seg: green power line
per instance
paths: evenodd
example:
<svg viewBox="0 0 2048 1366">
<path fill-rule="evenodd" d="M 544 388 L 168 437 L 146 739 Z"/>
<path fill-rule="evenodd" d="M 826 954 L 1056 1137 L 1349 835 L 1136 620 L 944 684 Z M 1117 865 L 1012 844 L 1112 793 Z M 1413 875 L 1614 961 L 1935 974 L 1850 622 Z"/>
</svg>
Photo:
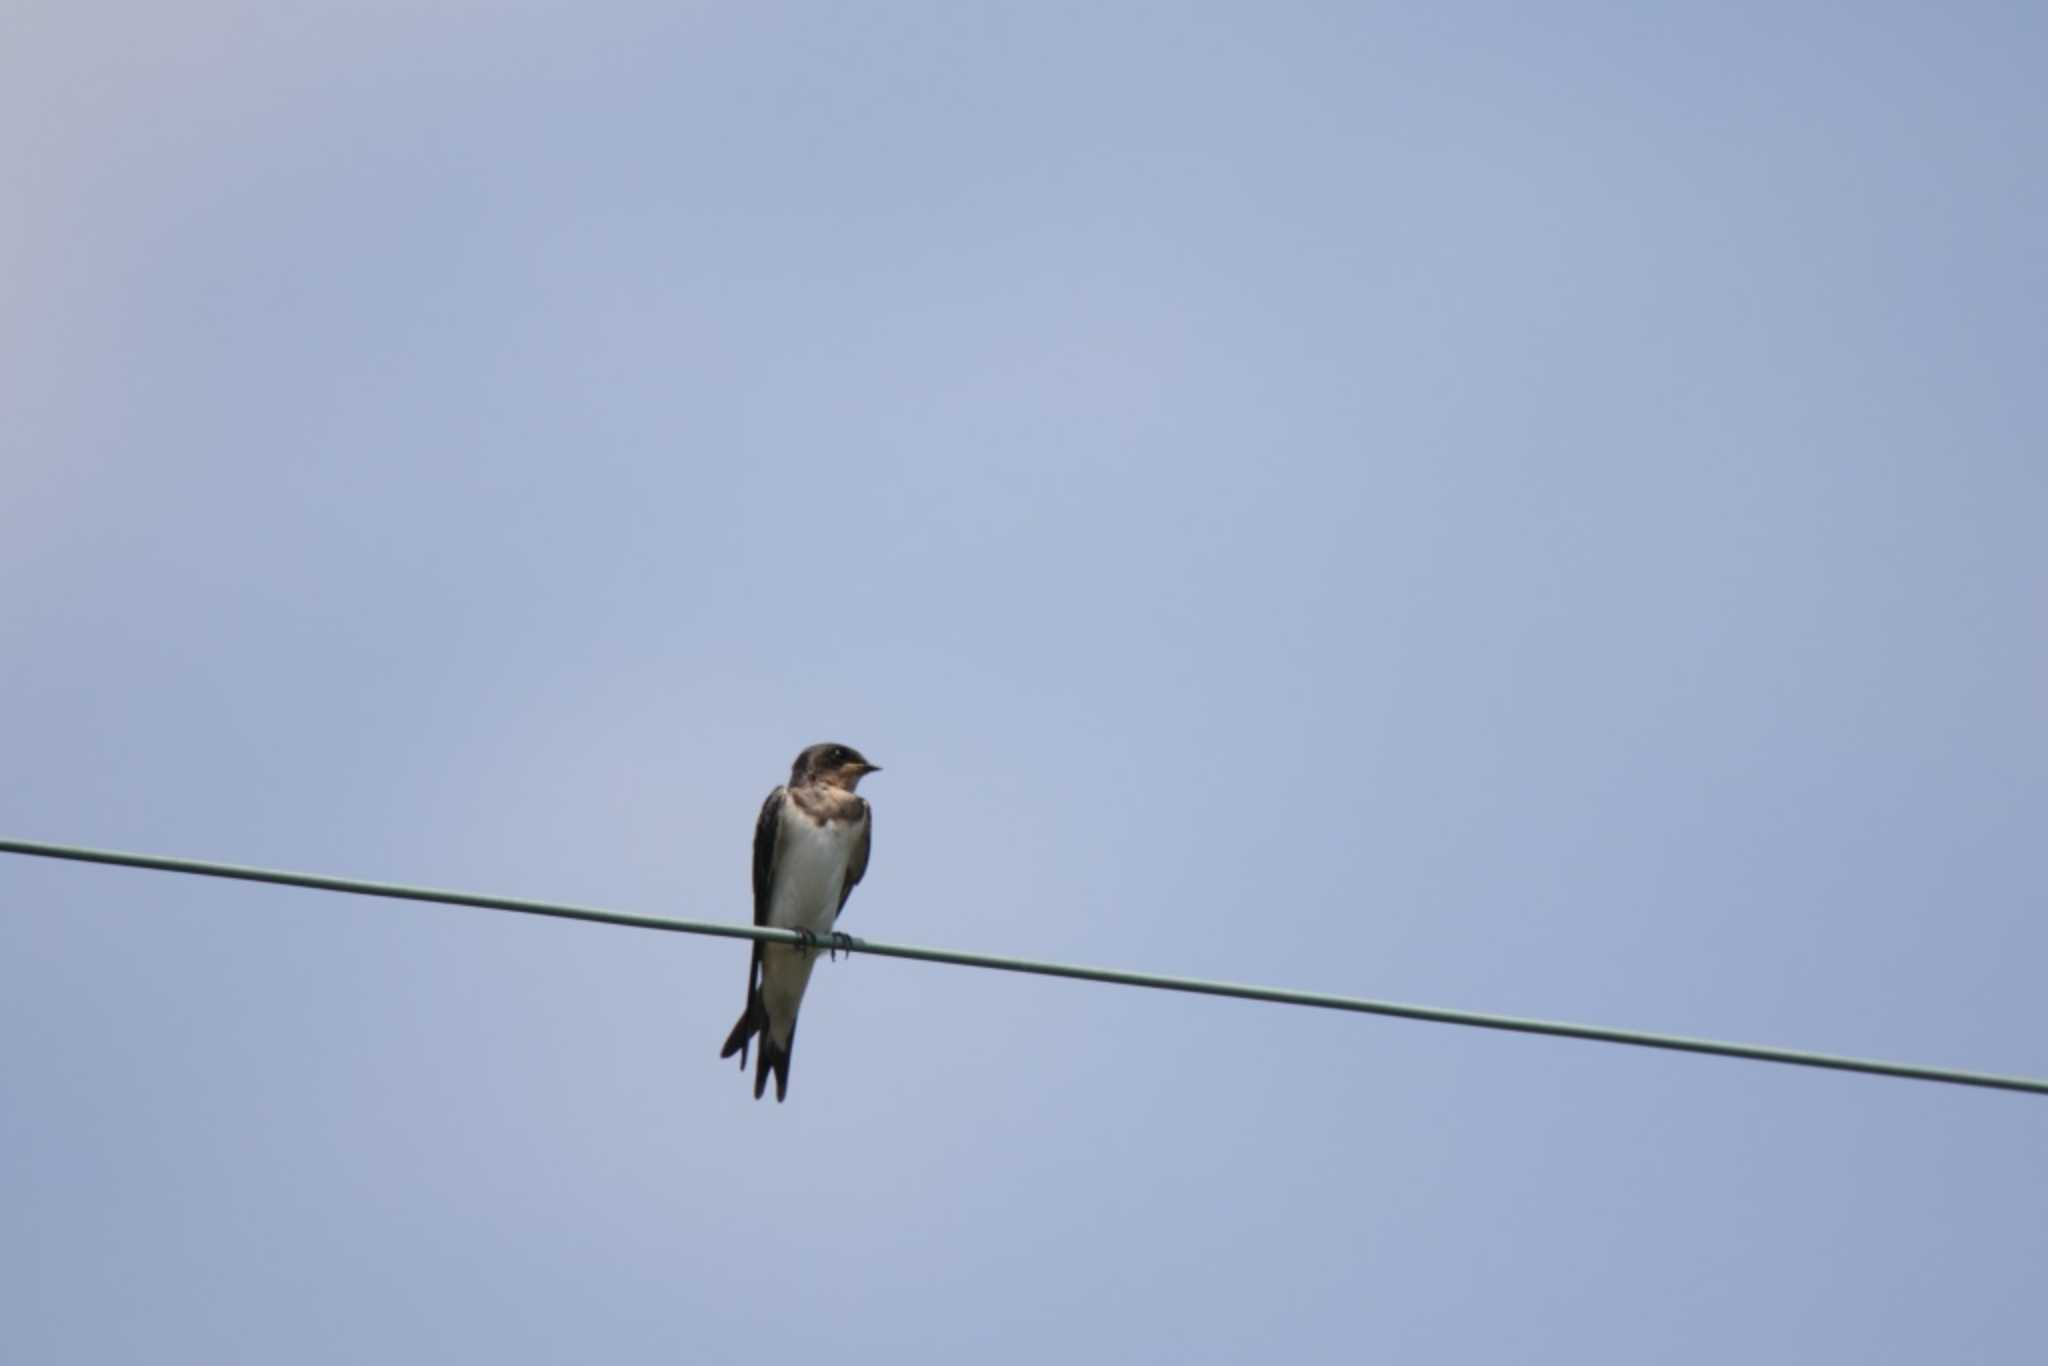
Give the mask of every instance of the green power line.
<svg viewBox="0 0 2048 1366">
<path fill-rule="evenodd" d="M 904 945 L 839 936 L 842 948 L 873 955 L 1449 1024 L 1994 1089 L 2048 1095 L 2046 1080 L 1538 1019 L 1439 1008 L 1345 996 Z M 632 914 L 577 905 L 36 842 L 0 839 L 0 852 L 297 887 L 400 900 L 438 903 L 645 929 L 792 944 L 807 942 L 796 932 L 776 928 Z"/>
</svg>

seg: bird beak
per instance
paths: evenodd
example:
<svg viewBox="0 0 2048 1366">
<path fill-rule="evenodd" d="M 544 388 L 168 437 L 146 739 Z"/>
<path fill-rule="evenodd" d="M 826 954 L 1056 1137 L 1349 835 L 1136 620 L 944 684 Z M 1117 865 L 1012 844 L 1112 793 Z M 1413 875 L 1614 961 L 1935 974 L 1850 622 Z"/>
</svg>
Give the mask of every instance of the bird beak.
<svg viewBox="0 0 2048 1366">
<path fill-rule="evenodd" d="M 872 773 L 881 771 L 881 766 L 864 762 L 861 769 L 862 776 Z"/>
</svg>

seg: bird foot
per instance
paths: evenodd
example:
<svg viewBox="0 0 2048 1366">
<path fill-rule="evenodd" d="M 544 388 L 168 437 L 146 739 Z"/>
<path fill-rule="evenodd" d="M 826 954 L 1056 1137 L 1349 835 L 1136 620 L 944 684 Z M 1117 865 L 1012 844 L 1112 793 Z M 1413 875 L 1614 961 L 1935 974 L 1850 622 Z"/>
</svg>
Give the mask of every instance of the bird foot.
<svg viewBox="0 0 2048 1366">
<path fill-rule="evenodd" d="M 830 936 L 829 958 L 835 962 L 839 953 L 845 953 L 850 959 L 855 947 L 855 940 L 845 932 L 833 931 Z"/>
<path fill-rule="evenodd" d="M 797 937 L 798 942 L 797 946 L 801 954 L 807 957 L 815 953 L 820 944 L 819 938 L 816 933 L 807 928 L 798 927 L 791 930 Z"/>
</svg>

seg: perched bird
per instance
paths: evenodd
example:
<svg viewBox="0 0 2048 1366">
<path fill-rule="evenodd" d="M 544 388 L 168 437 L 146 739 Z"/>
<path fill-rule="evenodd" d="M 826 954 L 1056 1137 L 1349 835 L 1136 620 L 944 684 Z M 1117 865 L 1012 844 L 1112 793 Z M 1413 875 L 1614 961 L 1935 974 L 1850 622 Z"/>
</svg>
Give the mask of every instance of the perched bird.
<svg viewBox="0 0 2048 1366">
<path fill-rule="evenodd" d="M 831 934 L 837 917 L 868 866 L 871 831 L 870 805 L 854 791 L 861 777 L 880 769 L 849 746 L 825 742 L 805 748 L 794 761 L 789 782 L 769 793 L 758 816 L 753 849 L 754 924 L 794 930 L 809 941 L 800 945 L 754 942 L 745 1009 L 721 1050 L 721 1058 L 739 1054 L 741 1071 L 746 1069 L 749 1041 L 760 1034 L 754 1085 L 755 1099 L 762 1098 L 770 1072 L 774 1074 L 778 1102 L 784 1100 L 798 1011 L 812 971 L 817 936 Z"/>
</svg>

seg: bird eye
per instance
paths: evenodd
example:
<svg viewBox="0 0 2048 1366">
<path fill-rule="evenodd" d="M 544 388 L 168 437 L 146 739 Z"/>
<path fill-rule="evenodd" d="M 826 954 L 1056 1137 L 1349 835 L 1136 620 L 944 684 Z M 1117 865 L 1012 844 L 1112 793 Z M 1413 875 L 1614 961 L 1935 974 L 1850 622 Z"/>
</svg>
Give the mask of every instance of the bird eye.
<svg viewBox="0 0 2048 1366">
<path fill-rule="evenodd" d="M 842 746 L 834 746 L 830 753 L 829 758 L 834 765 L 842 765 L 849 761 L 849 752 Z"/>
</svg>

